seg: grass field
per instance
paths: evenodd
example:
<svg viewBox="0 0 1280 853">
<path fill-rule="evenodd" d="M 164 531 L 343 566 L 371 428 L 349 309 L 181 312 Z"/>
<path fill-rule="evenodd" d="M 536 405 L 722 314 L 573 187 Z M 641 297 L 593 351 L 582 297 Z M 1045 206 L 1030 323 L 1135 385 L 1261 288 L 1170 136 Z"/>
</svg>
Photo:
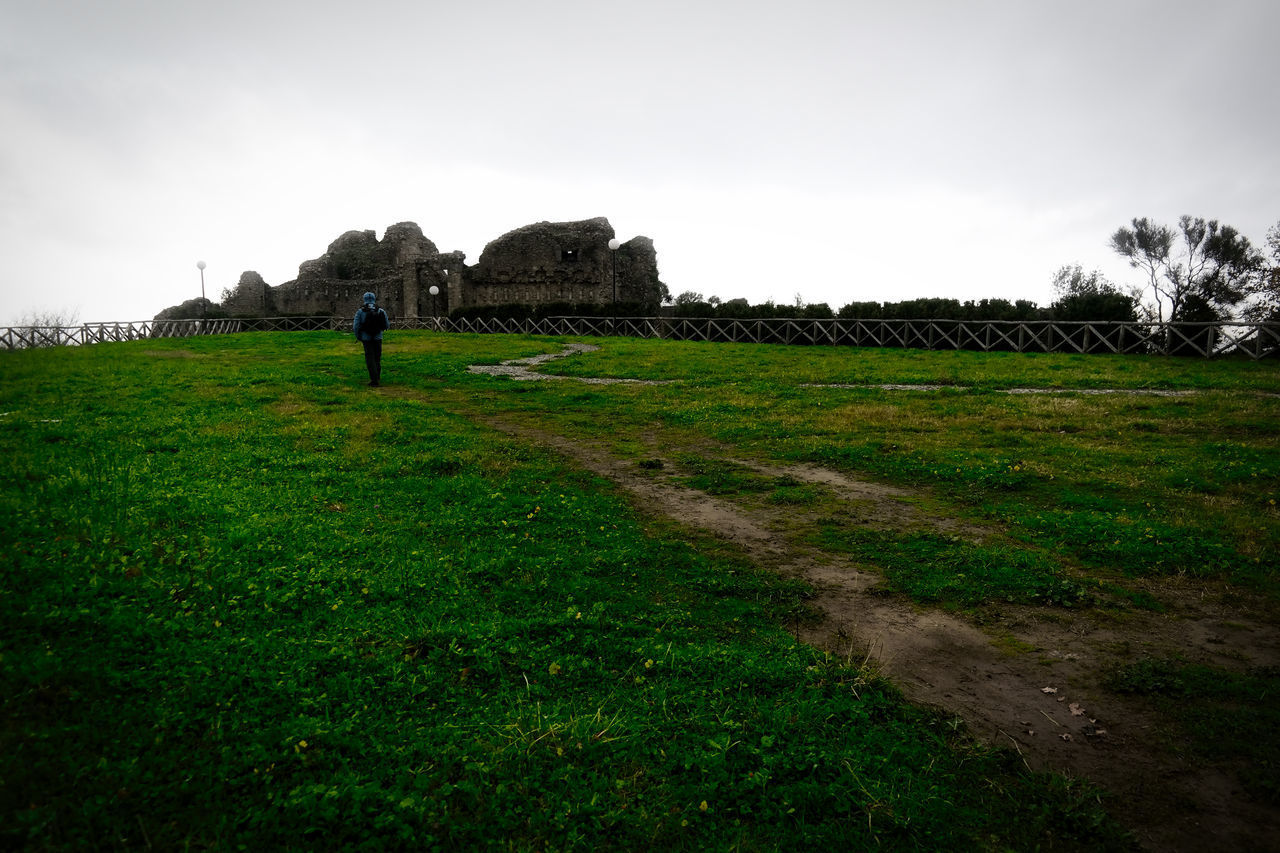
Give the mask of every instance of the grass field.
<svg viewBox="0 0 1280 853">
<path fill-rule="evenodd" d="M 1092 786 L 1027 770 L 1016 754 L 977 745 L 952 716 L 913 706 L 869 670 L 798 643 L 790 626 L 808 617 L 807 588 L 637 513 L 609 484 L 550 451 L 492 429 L 490 415 L 602 444 L 643 469 L 660 447 L 694 488 L 744 501 L 807 507 L 792 536 L 875 567 L 898 594 L 976 618 L 1003 601 L 1053 610 L 1101 607 L 1119 614 L 1162 608 L 1161 581 L 1187 578 L 1274 603 L 1280 538 L 1280 370 L 1273 364 L 1132 358 L 872 351 L 618 340 L 550 368 L 565 375 L 660 380 L 669 384 L 520 383 L 469 374 L 466 366 L 559 350 L 560 340 L 397 332 L 388 339 L 383 390 L 366 389 L 357 347 L 333 333 L 262 334 L 0 353 L 0 500 L 7 538 L 0 615 L 0 840 L 42 851 L 91 847 L 304 848 L 344 846 L 503 849 L 1125 849 L 1130 842 Z M 1007 532 L 982 546 L 918 530 L 864 530 L 825 510 L 824 490 L 727 464 L 705 449 L 721 445 L 755 460 L 812 463 L 927 492 L 951 513 Z M 1222 711 L 1264 733 L 1243 747 L 1274 763 L 1274 671 L 1252 671 Z M 1210 695 L 1222 681 L 1176 659 L 1115 673 L 1115 690 L 1141 694 L 1160 678 L 1189 695 Z M 1026 387 L 1196 391 L 1186 396 L 1003 393 Z M 885 393 L 879 383 L 943 384 L 943 391 Z M 1170 724 L 1203 731 L 1219 723 L 1170 715 Z M 1265 772 L 1250 784 L 1255 797 L 1273 796 Z"/>
</svg>

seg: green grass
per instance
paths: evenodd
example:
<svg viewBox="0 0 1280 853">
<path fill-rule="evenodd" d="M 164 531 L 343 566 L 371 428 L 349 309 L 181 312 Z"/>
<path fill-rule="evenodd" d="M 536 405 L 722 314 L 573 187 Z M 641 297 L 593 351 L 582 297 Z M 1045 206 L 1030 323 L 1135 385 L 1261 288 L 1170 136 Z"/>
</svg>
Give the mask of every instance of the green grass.
<svg viewBox="0 0 1280 853">
<path fill-rule="evenodd" d="M 1242 673 L 1178 660 L 1145 658 L 1110 673 L 1109 687 L 1118 692 L 1141 696 L 1167 720 L 1162 733 L 1170 747 L 1190 761 L 1234 762 L 1241 767 L 1239 775 L 1251 797 L 1274 805 L 1280 802 L 1280 744 L 1274 734 L 1280 726 L 1280 712 L 1274 699 L 1280 692 L 1280 670 L 1273 667 L 1254 668 Z"/>
<path fill-rule="evenodd" d="M 1232 607 L 1245 600 L 1256 617 L 1274 625 L 1280 593 L 1280 368 L 1275 362 L 1125 357 L 1051 356 L 625 341 L 607 341 L 600 352 L 555 363 L 547 369 L 570 375 L 676 380 L 672 385 L 584 389 L 560 382 L 516 398 L 499 392 L 485 398 L 508 413 L 552 423 L 551 430 L 622 449 L 641 435 L 655 448 L 690 448 L 681 473 L 686 483 L 750 507 L 785 488 L 742 464 L 703 456 L 778 463 L 811 463 L 910 490 L 917 513 L 899 525 L 831 505 L 823 489 L 809 489 L 803 503 L 813 520 L 793 522 L 788 533 L 802 544 L 852 556 L 862 568 L 883 574 L 887 586 L 921 603 L 965 610 L 987 625 L 1007 602 L 1041 608 L 1047 620 L 1064 608 L 1101 608 L 1122 627 L 1126 610 L 1179 613 L 1190 604 L 1182 595 L 1199 595 L 1208 605 Z M 1258 723 L 1269 718 L 1269 693 L 1239 692 L 1224 713 L 1188 714 L 1189 709 L 1225 707 L 1193 696 L 1180 705 L 1152 697 L 1153 707 L 1203 754 L 1243 765 L 1237 774 L 1253 797 L 1276 802 L 1266 775 L 1275 768 L 1276 727 Z M 1190 391 L 1184 396 L 1072 393 L 1073 389 Z M 1249 767 L 1247 753 L 1230 746 L 1252 741 L 1263 760 L 1260 771 Z M 885 392 L 880 384 L 942 385 L 943 390 Z M 933 515 L 957 522 L 942 535 L 926 522 Z M 1057 394 L 1005 394 L 1009 388 L 1057 388 Z"/>
<path fill-rule="evenodd" d="M 734 391 L 704 372 L 692 388 L 521 386 L 466 374 L 466 365 L 556 349 L 554 342 L 526 338 L 397 334 L 387 347 L 386 394 L 362 388 L 360 355 L 346 338 L 320 332 L 144 342 L 0 355 L 0 513 L 7 531 L 0 613 L 0 835 L 5 846 L 42 850 L 118 847 L 291 848 L 391 846 L 451 849 L 1026 849 L 1061 845 L 1113 850 L 1127 845 L 1088 785 L 1028 772 L 1014 754 L 977 747 L 951 718 L 912 706 L 871 674 L 796 643 L 783 627 L 803 605 L 803 589 L 636 517 L 606 484 L 536 447 L 504 437 L 468 414 L 486 406 L 597 434 L 604 412 L 620 441 L 659 424 L 675 438 L 742 439 L 746 451 L 815 459 L 837 444 L 832 424 L 801 416 L 833 393 L 758 384 Z M 722 474 L 783 503 L 821 501 L 816 490 L 730 471 Z M 918 478 L 921 468 L 886 465 L 870 473 Z M 650 346 L 649 372 L 665 367 L 666 347 Z M 1271 465 L 1273 448 L 1258 446 L 1262 466 Z M 698 352 L 703 369 L 718 362 L 714 353 Z"/>
<path fill-rule="evenodd" d="M 984 390 L 1018 388 L 1117 388 L 1136 389 L 1280 392 L 1274 363 L 1107 355 L 1023 354 L 1003 352 L 935 351 L 688 342 L 666 342 L 656 349 L 651 341 L 636 339 L 609 339 L 601 352 L 553 364 L 551 372 L 569 375 L 678 380 L 710 385 L 727 380 L 742 384 L 892 384 L 947 385 L 962 389 Z"/>
<path fill-rule="evenodd" d="M 1280 369 L 1275 363 L 1161 358 L 846 349 L 610 340 L 600 352 L 555 362 L 547 369 L 566 374 L 680 380 L 670 385 L 638 388 L 545 383 L 534 395 L 493 397 L 496 406 L 554 421 L 558 431 L 600 439 L 649 433 L 657 443 L 730 446 L 737 456 L 812 463 L 899 485 L 923 489 L 974 520 L 998 522 L 1033 550 L 1049 550 L 1105 580 L 1174 576 L 1225 579 L 1276 598 L 1280 550 Z M 1017 387 L 1191 391 L 1193 396 L 1005 394 L 998 390 Z M 950 384 L 956 389 L 922 392 L 815 385 Z M 976 586 L 963 595 L 977 601 L 983 592 Z M 610 429 L 603 437 L 599 425 L 606 412 Z"/>
<path fill-rule="evenodd" d="M 1005 545 L 977 545 L 956 537 L 930 533 L 896 533 L 828 523 L 814 540 L 826 550 L 849 553 L 862 562 L 880 567 L 892 587 L 922 602 L 941 602 L 969 607 L 994 602 L 1037 604 L 1069 608 L 1088 604 L 1093 598 L 1085 586 L 1065 574 L 1060 564 L 1046 555 L 1026 551 Z"/>
<path fill-rule="evenodd" d="M 817 487 L 803 483 L 790 476 L 771 476 L 758 473 L 740 463 L 720 459 L 708 458 L 700 454 L 683 453 L 677 461 L 680 467 L 687 475 L 679 478 L 680 482 L 692 488 L 714 495 L 759 495 L 774 503 L 797 503 L 806 504 L 816 502 L 822 491 Z"/>
</svg>

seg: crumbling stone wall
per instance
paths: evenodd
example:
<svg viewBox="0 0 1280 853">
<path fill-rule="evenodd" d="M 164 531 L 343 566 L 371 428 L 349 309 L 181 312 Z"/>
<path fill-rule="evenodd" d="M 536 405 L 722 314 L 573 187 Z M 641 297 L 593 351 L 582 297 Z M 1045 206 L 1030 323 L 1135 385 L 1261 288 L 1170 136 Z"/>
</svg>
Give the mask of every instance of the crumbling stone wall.
<svg viewBox="0 0 1280 853">
<path fill-rule="evenodd" d="M 420 312 L 418 285 L 423 268 L 430 269 L 439 252 L 434 243 L 425 237 L 416 223 L 402 222 L 388 227 L 381 241 L 372 230 L 346 232 L 331 243 L 323 256 L 300 265 L 297 279 L 275 288 L 273 295 L 275 306 L 281 314 L 343 315 L 353 312 L 360 306 L 363 292 L 374 291 L 391 316 L 416 317 Z"/>
<path fill-rule="evenodd" d="M 611 251 L 608 244 L 616 234 L 606 218 L 560 223 L 542 222 L 516 229 L 487 244 L 476 266 L 468 270 L 468 305 L 575 303 L 609 304 L 614 301 L 628 303 L 651 303 L 655 309 L 660 300 L 655 254 L 651 240 L 639 236 Z"/>
<path fill-rule="evenodd" d="M 296 279 L 272 288 L 255 272 L 245 272 L 220 308 L 231 316 L 353 315 L 365 291 L 374 291 L 393 318 L 410 318 L 447 314 L 453 309 L 478 305 L 572 303 L 608 304 L 615 301 L 657 308 L 665 291 L 658 278 L 654 244 L 646 237 L 635 237 L 611 251 L 608 245 L 615 231 L 604 217 L 572 222 L 541 222 L 511 231 L 486 245 L 476 266 L 467 267 L 463 252 L 441 253 L 414 222 L 402 222 L 388 227 L 380 241 L 373 230 L 347 231 L 331 243 L 322 257 L 302 262 Z M 433 285 L 440 291 L 434 298 L 429 291 Z"/>
<path fill-rule="evenodd" d="M 270 296 L 270 288 L 260 274 L 255 271 L 247 271 L 242 273 L 236 287 L 222 300 L 222 308 L 229 316 L 269 316 L 275 311 Z"/>
</svg>

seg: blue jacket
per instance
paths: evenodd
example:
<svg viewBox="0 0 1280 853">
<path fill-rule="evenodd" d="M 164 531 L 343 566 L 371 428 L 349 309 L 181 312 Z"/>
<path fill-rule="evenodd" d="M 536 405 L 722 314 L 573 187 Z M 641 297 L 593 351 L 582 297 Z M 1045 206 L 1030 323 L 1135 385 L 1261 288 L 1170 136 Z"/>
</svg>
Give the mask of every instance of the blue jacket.
<svg viewBox="0 0 1280 853">
<path fill-rule="evenodd" d="M 372 311 L 367 307 L 361 309 L 354 315 L 353 330 L 358 341 L 381 340 L 384 330 L 389 327 L 389 318 L 385 311 L 381 308 L 374 307 Z"/>
</svg>

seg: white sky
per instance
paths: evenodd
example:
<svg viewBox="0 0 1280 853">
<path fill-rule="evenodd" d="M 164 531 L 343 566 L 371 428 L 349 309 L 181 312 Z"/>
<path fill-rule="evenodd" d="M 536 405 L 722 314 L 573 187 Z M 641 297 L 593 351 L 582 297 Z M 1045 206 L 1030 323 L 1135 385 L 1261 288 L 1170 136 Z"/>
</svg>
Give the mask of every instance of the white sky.
<svg viewBox="0 0 1280 853">
<path fill-rule="evenodd" d="M 473 264 L 488 241 L 524 224 L 607 216 L 624 240 L 641 233 L 655 240 L 661 277 L 672 291 L 781 302 L 895 301 L 919 297 L 1051 299 L 1050 276 L 1065 263 L 1097 268 L 1122 285 L 1140 279 L 1106 248 L 1110 233 L 1137 215 L 1172 224 L 1184 213 L 1231 223 L 1259 246 L 1280 216 L 1280 3 L 1275 0 L 1058 0 L 632 0 L 217 0 L 0 0 L 0 323 L 34 310 L 74 311 L 81 321 L 142 319 L 201 292 L 196 260 L 206 260 L 205 289 L 212 300 L 250 269 L 277 286 L 342 233 L 415 220 L 441 251 L 462 250 Z"/>
</svg>

